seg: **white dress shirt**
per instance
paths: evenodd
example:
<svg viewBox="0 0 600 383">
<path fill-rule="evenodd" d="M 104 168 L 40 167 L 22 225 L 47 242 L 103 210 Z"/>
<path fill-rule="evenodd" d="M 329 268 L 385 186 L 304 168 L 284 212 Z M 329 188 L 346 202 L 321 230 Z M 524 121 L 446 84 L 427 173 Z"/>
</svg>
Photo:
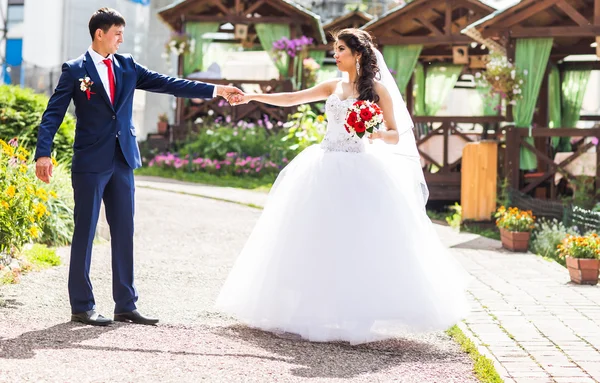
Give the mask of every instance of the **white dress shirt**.
<svg viewBox="0 0 600 383">
<path fill-rule="evenodd" d="M 113 73 L 113 77 L 115 77 L 115 90 L 116 88 L 116 78 L 114 75 L 115 71 L 114 70 L 113 55 L 111 54 L 107 57 L 103 57 L 98 53 L 93 50 L 91 46 L 88 49 L 88 53 L 89 53 L 95 65 L 100 78 L 107 95 L 110 100 L 110 87 L 108 77 L 108 67 L 104 64 L 103 60 L 110 59 L 112 64 Z"/>
<path fill-rule="evenodd" d="M 104 64 L 103 60 L 107 59 L 111 59 L 113 71 L 113 75 L 115 74 L 114 67 L 114 58 L 112 54 L 105 58 L 93 50 L 91 46 L 87 50 L 96 66 L 97 71 L 102 82 L 105 90 L 110 100 L 110 88 L 108 78 L 108 67 Z M 217 86 L 214 86 L 213 94 L 213 98 L 217 96 Z M 115 79 L 115 90 L 116 88 L 116 76 L 113 76 Z"/>
</svg>

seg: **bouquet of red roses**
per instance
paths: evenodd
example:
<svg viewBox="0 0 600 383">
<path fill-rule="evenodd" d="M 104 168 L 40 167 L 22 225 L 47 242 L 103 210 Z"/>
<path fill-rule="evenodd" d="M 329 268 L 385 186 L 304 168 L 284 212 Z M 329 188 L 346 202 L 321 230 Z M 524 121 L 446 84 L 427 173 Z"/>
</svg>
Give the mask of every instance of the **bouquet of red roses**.
<svg viewBox="0 0 600 383">
<path fill-rule="evenodd" d="M 346 122 L 344 125 L 348 133 L 355 134 L 360 138 L 364 137 L 365 132 L 372 133 L 376 130 L 378 130 L 383 122 L 383 113 L 377 104 L 373 102 L 364 100 L 358 100 L 348 109 L 346 117 Z"/>
</svg>

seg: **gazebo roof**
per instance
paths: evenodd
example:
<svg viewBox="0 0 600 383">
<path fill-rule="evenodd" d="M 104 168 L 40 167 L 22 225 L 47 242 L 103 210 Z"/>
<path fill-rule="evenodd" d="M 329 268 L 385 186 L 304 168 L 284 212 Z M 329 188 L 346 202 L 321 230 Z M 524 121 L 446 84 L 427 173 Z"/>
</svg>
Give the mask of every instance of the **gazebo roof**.
<svg viewBox="0 0 600 383">
<path fill-rule="evenodd" d="M 596 36 L 600 36 L 600 9 L 594 10 L 594 0 L 524 0 L 512 6 L 497 11 L 465 28 L 462 33 L 474 36 L 478 34 L 483 39 L 491 40 L 506 47 L 512 38 L 554 37 L 552 56 L 565 56 L 571 54 L 594 54 L 595 50 L 591 45 L 594 41 Z"/>
<path fill-rule="evenodd" d="M 373 16 L 367 13 L 358 10 L 354 10 L 338 17 L 334 19 L 328 23 L 323 27 L 326 33 L 347 28 L 359 28 L 367 23 L 373 19 Z"/>
<path fill-rule="evenodd" d="M 493 12 L 493 8 L 477 0 L 415 0 L 411 2 L 392 9 L 377 19 L 371 21 L 362 27 L 378 37 L 378 42 L 383 45 L 390 44 L 408 44 L 441 45 L 466 44 L 474 41 L 468 37 L 460 34 L 461 29 Z"/>
<path fill-rule="evenodd" d="M 316 43 L 326 43 L 325 35 L 321 23 L 320 17 L 292 1 L 286 0 L 260 0 L 256 1 L 248 0 L 180 0 L 159 10 L 158 14 L 173 30 L 179 30 L 185 21 L 195 21 L 218 22 L 236 24 L 279 23 L 300 26 L 303 34 L 316 40 Z"/>
</svg>

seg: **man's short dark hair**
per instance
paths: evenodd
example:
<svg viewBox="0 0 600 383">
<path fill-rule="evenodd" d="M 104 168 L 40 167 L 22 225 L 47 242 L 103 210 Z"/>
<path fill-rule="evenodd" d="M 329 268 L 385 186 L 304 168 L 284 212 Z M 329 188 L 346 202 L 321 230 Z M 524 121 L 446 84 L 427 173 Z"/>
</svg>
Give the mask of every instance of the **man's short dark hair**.
<svg viewBox="0 0 600 383">
<path fill-rule="evenodd" d="M 98 10 L 93 14 L 89 22 L 89 31 L 93 42 L 95 36 L 95 32 L 99 29 L 106 33 L 113 25 L 120 26 L 125 26 L 126 24 L 125 20 L 121 14 L 117 11 L 111 8 L 106 8 L 106 7 Z"/>
</svg>

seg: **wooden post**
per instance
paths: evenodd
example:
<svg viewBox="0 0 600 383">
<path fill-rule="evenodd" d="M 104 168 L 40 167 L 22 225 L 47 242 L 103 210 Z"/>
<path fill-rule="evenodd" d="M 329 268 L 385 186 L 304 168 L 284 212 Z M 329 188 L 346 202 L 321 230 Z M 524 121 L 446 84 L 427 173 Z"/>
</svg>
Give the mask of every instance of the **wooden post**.
<svg viewBox="0 0 600 383">
<path fill-rule="evenodd" d="M 290 57 L 288 57 L 288 77 L 291 78 L 294 76 L 294 58 Z M 296 25 L 290 24 L 290 39 L 295 39 L 296 37 L 296 30 L 295 26 Z"/>
<path fill-rule="evenodd" d="M 550 66 L 547 64 L 543 77 L 538 97 L 538 104 L 537 113 L 534 120 L 538 128 L 548 128 L 548 104 L 549 100 L 548 89 L 548 81 Z M 547 153 L 548 145 L 548 140 L 544 137 L 536 137 L 534 140 L 534 146 L 543 153 Z M 545 171 L 545 165 L 538 160 L 538 171 Z"/>
<path fill-rule="evenodd" d="M 520 161 L 519 144 L 520 139 L 518 129 L 520 129 L 513 126 L 506 127 L 506 155 L 505 164 L 506 162 L 507 175 L 510 185 L 513 189 L 518 190 L 519 186 Z"/>
<path fill-rule="evenodd" d="M 594 0 L 594 25 L 596 26 L 600 26 L 600 0 Z M 596 44 L 596 54 L 599 58 L 600 56 L 600 36 L 596 36 L 595 40 Z"/>
<path fill-rule="evenodd" d="M 507 57 L 509 61 L 510 62 L 514 64 L 515 60 L 515 53 L 516 55 L 515 47 L 516 43 L 514 39 L 510 37 L 510 35 L 507 30 L 505 34 L 505 38 L 506 38 L 508 42 L 507 47 Z M 507 105 L 507 111 L 506 115 L 507 121 L 514 121 L 513 112 L 513 108 L 511 104 Z"/>
<path fill-rule="evenodd" d="M 597 145 L 596 146 L 596 192 L 600 191 L 600 144 L 599 144 Z M 599 135 L 595 137 L 598 138 L 596 139 L 600 140 L 600 135 Z"/>
<path fill-rule="evenodd" d="M 414 98 L 413 91 L 414 75 L 414 71 L 410 78 L 408 84 L 406 91 L 406 104 L 410 115 L 413 116 L 414 112 Z"/>
</svg>

